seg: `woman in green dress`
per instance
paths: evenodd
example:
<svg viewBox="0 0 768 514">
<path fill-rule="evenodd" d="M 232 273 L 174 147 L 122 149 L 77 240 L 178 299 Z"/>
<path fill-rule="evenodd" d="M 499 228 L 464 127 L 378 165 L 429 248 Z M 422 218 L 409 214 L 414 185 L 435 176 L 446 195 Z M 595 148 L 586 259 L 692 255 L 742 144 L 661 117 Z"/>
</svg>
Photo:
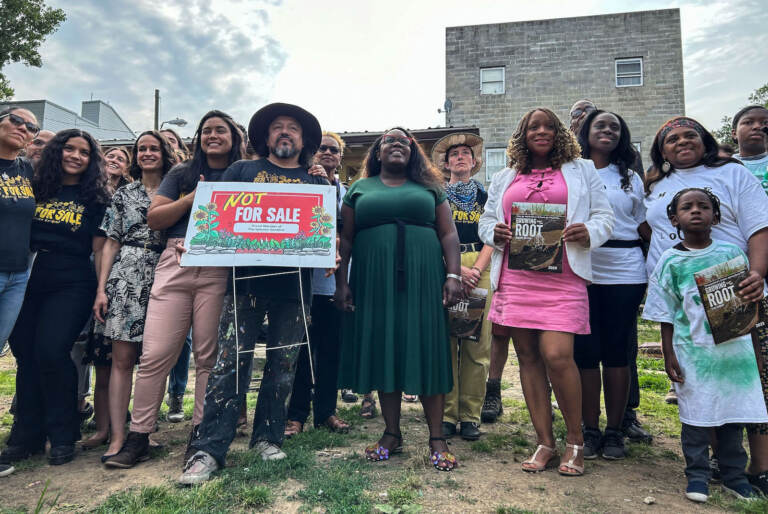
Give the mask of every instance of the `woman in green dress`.
<svg viewBox="0 0 768 514">
<path fill-rule="evenodd" d="M 351 259 L 351 274 L 337 273 L 336 304 L 344 311 L 339 386 L 363 393 L 377 389 L 387 429 L 377 443 L 366 448 L 366 457 L 373 461 L 387 460 L 390 454 L 402 451 L 402 438 L 399 424 L 402 393 L 419 395 L 430 430 L 429 443 L 432 463 L 440 471 L 451 471 L 456 465 L 456 458 L 449 452 L 441 431 L 445 394 L 452 389 L 451 357 L 445 308 L 456 304 L 461 296 L 459 240 L 442 184 L 442 176 L 427 160 L 421 147 L 405 129 L 393 128 L 377 139 L 366 156 L 362 178 L 351 186 L 343 201 L 340 270 L 347 270 Z"/>
</svg>

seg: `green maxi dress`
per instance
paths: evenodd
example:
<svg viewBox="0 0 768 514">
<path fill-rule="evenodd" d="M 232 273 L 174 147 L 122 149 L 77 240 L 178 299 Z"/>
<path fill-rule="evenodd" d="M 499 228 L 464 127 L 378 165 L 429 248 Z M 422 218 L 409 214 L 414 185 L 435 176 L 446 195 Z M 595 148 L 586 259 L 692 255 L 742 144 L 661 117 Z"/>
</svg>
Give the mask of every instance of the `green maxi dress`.
<svg viewBox="0 0 768 514">
<path fill-rule="evenodd" d="M 359 180 L 352 185 L 342 201 L 354 209 L 355 236 L 352 250 L 350 283 L 355 311 L 343 314 L 339 375 L 339 386 L 363 393 L 378 390 L 384 392 L 403 391 L 407 394 L 434 395 L 448 392 L 453 388 L 447 315 L 442 303 L 442 290 L 445 278 L 442 248 L 434 227 L 436 206 L 446 200 L 444 191 L 433 191 L 411 181 L 395 187 L 387 186 L 377 176 Z M 404 233 L 401 265 L 398 273 L 398 220 Z"/>
</svg>

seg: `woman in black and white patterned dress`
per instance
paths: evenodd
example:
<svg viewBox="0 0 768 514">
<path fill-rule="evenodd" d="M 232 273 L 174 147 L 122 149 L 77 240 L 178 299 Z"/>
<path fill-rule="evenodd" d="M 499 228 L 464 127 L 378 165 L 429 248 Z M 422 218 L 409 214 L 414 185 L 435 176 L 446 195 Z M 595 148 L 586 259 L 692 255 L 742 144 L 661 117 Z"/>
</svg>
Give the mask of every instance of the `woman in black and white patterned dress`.
<svg viewBox="0 0 768 514">
<path fill-rule="evenodd" d="M 163 177 L 174 164 L 173 155 L 166 139 L 156 131 L 147 131 L 141 134 L 134 145 L 130 172 L 135 181 L 116 190 L 101 226 L 107 237 L 103 253 L 96 299 L 93 308 L 96 319 L 104 323 L 104 345 L 111 345 L 112 361 L 109 389 L 109 407 L 111 431 L 110 445 L 104 457 L 116 454 L 122 446 L 125 435 L 125 416 L 130 398 L 133 368 L 140 353 L 147 307 L 156 264 L 165 245 L 163 233 L 149 229 L 146 220 L 148 207 Z"/>
</svg>

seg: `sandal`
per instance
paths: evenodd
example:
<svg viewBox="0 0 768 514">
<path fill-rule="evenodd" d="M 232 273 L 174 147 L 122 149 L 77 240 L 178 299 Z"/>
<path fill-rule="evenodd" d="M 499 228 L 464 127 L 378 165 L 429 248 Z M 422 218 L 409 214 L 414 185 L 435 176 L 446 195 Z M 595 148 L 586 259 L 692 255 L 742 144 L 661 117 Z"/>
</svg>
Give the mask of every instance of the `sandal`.
<svg viewBox="0 0 768 514">
<path fill-rule="evenodd" d="M 336 416 L 337 415 L 331 415 L 320 425 L 325 427 L 332 432 L 341 433 L 349 433 L 350 425 Z"/>
<path fill-rule="evenodd" d="M 418 402 L 418 395 L 414 395 L 404 394 L 402 396 L 403 401 L 410 403 L 414 403 Z"/>
<path fill-rule="evenodd" d="M 285 425 L 284 436 L 286 439 L 298 434 L 303 431 L 304 424 L 298 421 L 292 420 L 288 420 Z"/>
<path fill-rule="evenodd" d="M 430 461 L 436 470 L 445 472 L 449 472 L 459 465 L 455 456 L 450 451 L 441 451 L 433 450 L 431 444 L 432 441 L 446 441 L 445 437 L 429 437 L 430 445 Z"/>
<path fill-rule="evenodd" d="M 398 445 L 391 449 L 383 446 L 378 442 L 365 448 L 365 455 L 367 460 L 375 462 L 380 461 L 389 460 L 391 454 L 402 453 L 403 449 L 402 442 L 402 435 L 395 434 L 385 431 L 382 437 L 389 436 L 396 439 Z"/>
<path fill-rule="evenodd" d="M 558 471 L 562 476 L 582 476 L 584 473 L 584 466 L 579 466 L 574 463 L 579 454 L 579 450 L 583 450 L 584 446 L 574 444 L 566 443 L 566 448 L 573 448 L 573 454 L 567 462 L 560 464 Z"/>
<path fill-rule="evenodd" d="M 94 449 L 103 445 L 108 444 L 110 439 L 109 434 L 103 438 L 95 439 L 91 438 L 81 441 L 81 446 L 84 451 Z"/>
<path fill-rule="evenodd" d="M 556 466 L 559 458 L 556 448 L 550 447 L 545 445 L 539 444 L 531 457 L 520 464 L 523 471 L 533 473 L 542 472 L 549 468 Z M 549 459 L 543 464 L 536 460 L 540 450 L 544 450 L 550 453 Z"/>
<path fill-rule="evenodd" d="M 361 405 L 360 416 L 366 419 L 372 419 L 377 415 L 376 402 L 372 395 L 370 396 L 364 396 Z"/>
</svg>

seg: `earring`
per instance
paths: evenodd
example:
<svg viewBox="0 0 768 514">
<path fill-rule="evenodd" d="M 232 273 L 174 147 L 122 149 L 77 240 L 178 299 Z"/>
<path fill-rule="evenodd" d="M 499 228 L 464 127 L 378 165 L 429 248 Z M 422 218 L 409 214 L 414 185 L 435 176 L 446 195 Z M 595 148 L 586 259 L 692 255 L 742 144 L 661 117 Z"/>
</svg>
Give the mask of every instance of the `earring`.
<svg viewBox="0 0 768 514">
<path fill-rule="evenodd" d="M 669 172 L 671 169 L 671 165 L 666 159 L 661 166 L 661 171 L 664 173 L 669 173 Z"/>
</svg>

